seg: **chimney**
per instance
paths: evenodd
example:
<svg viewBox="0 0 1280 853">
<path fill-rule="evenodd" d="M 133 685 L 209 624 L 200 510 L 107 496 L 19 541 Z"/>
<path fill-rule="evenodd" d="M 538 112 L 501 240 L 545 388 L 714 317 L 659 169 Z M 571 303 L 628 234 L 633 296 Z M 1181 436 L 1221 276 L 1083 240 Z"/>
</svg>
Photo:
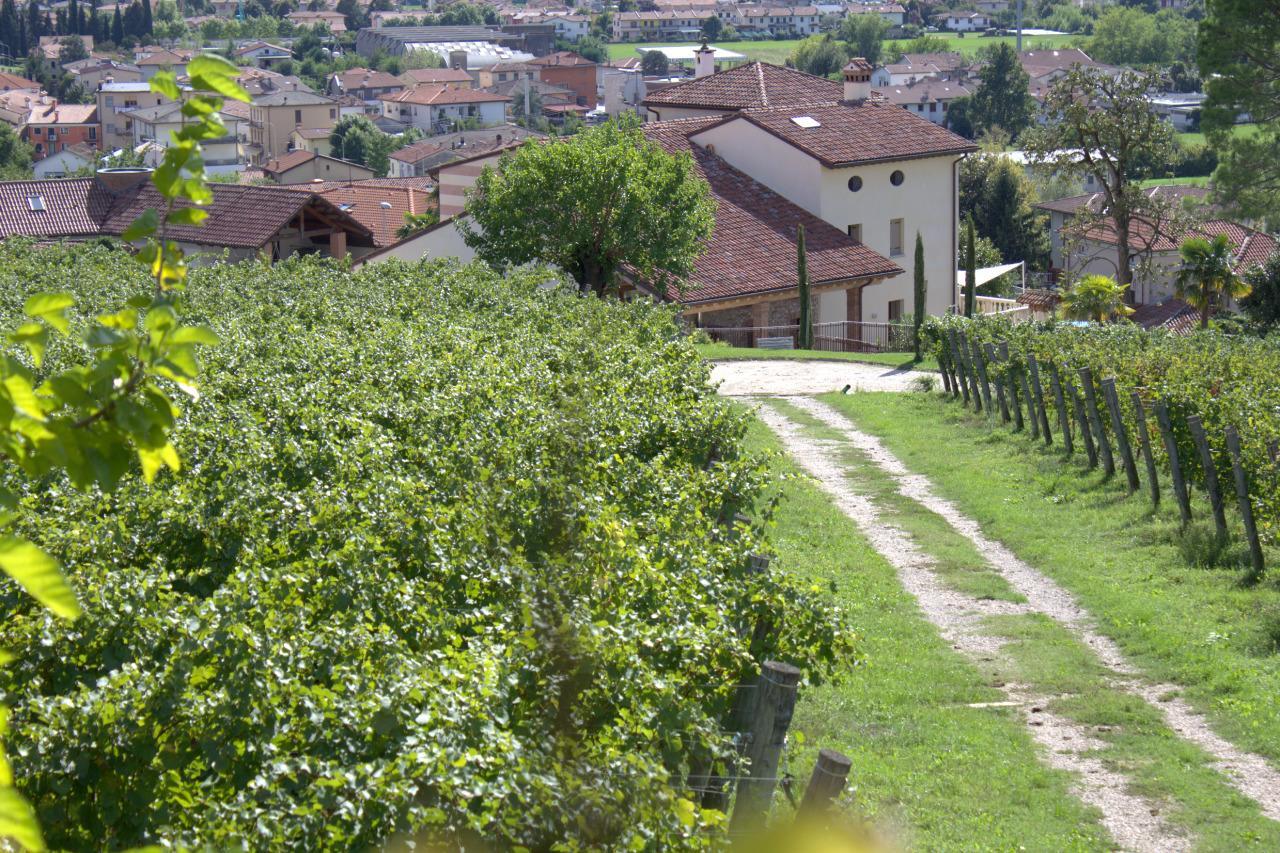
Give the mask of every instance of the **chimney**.
<svg viewBox="0 0 1280 853">
<path fill-rule="evenodd" d="M 857 57 L 852 59 L 843 69 L 844 89 L 844 101 L 862 101 L 868 99 L 871 93 L 871 85 L 870 78 L 873 68 L 865 58 Z"/>
<path fill-rule="evenodd" d="M 149 179 L 153 170 L 148 168 L 119 167 L 121 168 L 104 168 L 96 170 L 96 179 L 111 195 L 117 196 Z"/>
<path fill-rule="evenodd" d="M 465 50 L 452 50 L 449 54 L 449 67 L 454 70 L 468 71 L 468 52 Z"/>
<path fill-rule="evenodd" d="M 716 73 L 714 58 L 714 50 L 708 46 L 705 40 L 695 52 L 695 79 L 710 76 Z"/>
</svg>

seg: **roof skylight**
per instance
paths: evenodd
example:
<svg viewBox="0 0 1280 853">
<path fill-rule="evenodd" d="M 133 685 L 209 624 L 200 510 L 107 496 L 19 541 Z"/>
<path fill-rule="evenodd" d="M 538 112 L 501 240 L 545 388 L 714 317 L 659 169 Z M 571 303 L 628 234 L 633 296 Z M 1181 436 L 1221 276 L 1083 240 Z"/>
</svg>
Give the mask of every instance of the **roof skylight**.
<svg viewBox="0 0 1280 853">
<path fill-rule="evenodd" d="M 798 117 L 792 117 L 791 121 L 798 126 L 802 128 L 809 129 L 820 127 L 820 122 L 809 116 L 800 116 Z"/>
</svg>

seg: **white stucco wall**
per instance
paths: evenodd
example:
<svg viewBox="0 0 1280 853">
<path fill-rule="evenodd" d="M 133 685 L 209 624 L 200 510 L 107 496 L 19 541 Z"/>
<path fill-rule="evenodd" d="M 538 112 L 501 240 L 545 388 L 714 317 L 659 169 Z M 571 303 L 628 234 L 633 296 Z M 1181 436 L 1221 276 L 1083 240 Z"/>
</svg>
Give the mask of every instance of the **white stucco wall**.
<svg viewBox="0 0 1280 853">
<path fill-rule="evenodd" d="M 775 136 L 742 119 L 713 127 L 690 137 L 699 146 L 714 148 L 714 152 L 736 168 L 817 216 L 821 216 L 821 166 L 817 161 Z"/>
<path fill-rule="evenodd" d="M 456 257 L 465 262 L 475 259 L 475 254 L 465 243 L 457 227 L 458 219 L 445 221 L 439 226 L 420 235 L 400 242 L 378 253 L 358 261 L 359 265 L 379 263 L 391 259 L 396 259 L 413 262 L 429 259 Z"/>
</svg>

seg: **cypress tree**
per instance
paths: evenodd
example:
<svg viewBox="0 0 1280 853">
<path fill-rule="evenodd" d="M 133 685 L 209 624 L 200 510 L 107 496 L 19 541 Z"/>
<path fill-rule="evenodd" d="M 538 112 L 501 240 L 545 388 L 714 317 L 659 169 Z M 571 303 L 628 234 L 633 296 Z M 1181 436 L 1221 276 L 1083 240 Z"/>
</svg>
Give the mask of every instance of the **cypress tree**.
<svg viewBox="0 0 1280 853">
<path fill-rule="evenodd" d="M 924 269 L 924 249 L 922 237 L 918 230 L 915 248 L 913 290 L 914 302 L 913 306 L 914 350 L 915 360 L 919 361 L 922 356 L 921 330 L 926 308 L 926 287 Z"/>
<path fill-rule="evenodd" d="M 38 4 L 34 2 L 29 2 L 27 7 L 28 13 L 27 35 L 28 41 L 25 46 L 27 51 L 35 47 L 38 43 L 42 30 L 40 14 Z"/>
<path fill-rule="evenodd" d="M 81 34 L 80 19 L 80 12 L 77 0 L 69 0 L 67 10 L 68 32 L 77 35 Z"/>
<path fill-rule="evenodd" d="M 111 27 L 110 31 L 111 35 L 110 40 L 118 46 L 123 42 L 124 36 L 123 22 L 119 5 L 117 5 L 112 16 Z"/>
<path fill-rule="evenodd" d="M 964 315 L 971 318 L 974 314 L 976 303 L 976 260 L 975 233 L 973 220 L 971 216 L 966 219 L 965 258 L 965 296 Z"/>
<path fill-rule="evenodd" d="M 813 345 L 812 311 L 810 286 L 807 270 L 807 259 L 805 241 L 804 227 L 801 223 L 797 229 L 797 272 L 800 307 L 799 330 L 798 334 L 799 344 L 800 349 L 812 349 Z"/>
<path fill-rule="evenodd" d="M 22 45 L 18 42 L 19 30 L 19 17 L 13 0 L 4 0 L 0 7 L 0 49 L 6 54 L 15 57 L 22 53 Z"/>
<path fill-rule="evenodd" d="M 153 31 L 153 20 L 152 9 L 150 0 L 143 0 L 143 20 L 144 34 L 150 36 Z"/>
</svg>

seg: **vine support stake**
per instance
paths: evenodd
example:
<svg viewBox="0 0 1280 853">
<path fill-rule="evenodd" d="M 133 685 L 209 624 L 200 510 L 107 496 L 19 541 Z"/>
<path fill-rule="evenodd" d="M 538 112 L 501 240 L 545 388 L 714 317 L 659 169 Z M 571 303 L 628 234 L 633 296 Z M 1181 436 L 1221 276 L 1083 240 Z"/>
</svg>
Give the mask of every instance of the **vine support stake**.
<svg viewBox="0 0 1280 853">
<path fill-rule="evenodd" d="M 1034 353 L 1029 351 L 1027 358 L 1031 380 L 1031 384 L 1042 433 L 1046 445 L 1052 445 L 1052 439 L 1044 396 L 1044 391 L 1040 376 L 1038 363 Z"/>
<path fill-rule="evenodd" d="M 973 403 L 975 412 L 980 414 L 983 410 L 982 399 L 980 394 L 977 374 L 974 365 L 969 356 L 968 337 L 961 331 L 957 336 L 961 362 L 964 366 L 971 398 Z"/>
<path fill-rule="evenodd" d="M 1101 382 L 1112 428 L 1116 438 L 1116 444 L 1120 454 L 1130 493 L 1136 491 L 1141 487 L 1130 442 L 1124 425 L 1114 377 L 1107 377 Z"/>
<path fill-rule="evenodd" d="M 1048 365 L 1050 383 L 1053 393 L 1058 420 L 1064 448 L 1069 457 L 1074 452 L 1070 421 L 1067 411 L 1062 385 L 1057 365 L 1051 361 Z"/>
<path fill-rule="evenodd" d="M 1067 380 L 1067 389 L 1072 401 L 1073 408 L 1081 439 L 1085 447 L 1088 461 L 1088 469 L 1095 469 L 1098 464 L 1098 454 L 1093 438 L 1083 399 L 1079 391 Z"/>
<path fill-rule="evenodd" d="M 1030 426 L 1032 440 L 1038 440 L 1040 435 L 1039 422 L 1026 371 L 1018 368 L 1017 374 L 1021 392 L 1026 404 L 1027 414 Z"/>
<path fill-rule="evenodd" d="M 947 330 L 952 361 L 963 398 L 963 404 L 967 407 L 970 402 L 969 387 L 965 373 L 964 363 L 959 351 L 957 340 L 957 335 L 954 329 Z"/>
<path fill-rule="evenodd" d="M 851 767 L 851 760 L 843 754 L 833 750 L 823 749 L 819 753 L 809 782 L 806 788 L 799 810 L 802 815 L 821 814 L 828 811 L 831 804 L 844 790 Z"/>
<path fill-rule="evenodd" d="M 976 367 L 981 389 L 984 407 L 989 417 L 994 415 L 989 377 L 981 345 L 975 340 L 971 340 L 970 344 L 972 361 Z"/>
<path fill-rule="evenodd" d="M 939 370 L 942 376 L 943 390 L 945 395 L 950 396 L 952 390 L 950 374 L 947 366 L 946 347 L 944 342 L 939 351 Z"/>
<path fill-rule="evenodd" d="M 1178 449 L 1166 403 L 1161 399 L 1155 405 L 1157 422 L 1169 462 L 1171 478 L 1176 499 L 1178 503 L 1181 516 L 1181 524 L 1184 529 L 1192 518 L 1188 491 L 1178 454 Z"/>
<path fill-rule="evenodd" d="M 1020 431 L 1024 429 L 1022 410 L 1018 388 L 1017 372 L 1010 359 L 1007 342 L 1001 342 L 1000 347 L 1000 353 L 1001 359 L 1005 366 L 1010 395 L 1010 402 L 1014 417 L 1014 431 Z"/>
<path fill-rule="evenodd" d="M 1145 465 L 1153 507 L 1158 508 L 1160 501 L 1160 491 L 1156 466 L 1151 446 L 1150 436 L 1141 395 L 1136 391 L 1132 391 L 1131 396 L 1134 412 L 1140 451 Z"/>
<path fill-rule="evenodd" d="M 1105 432 L 1098 407 L 1097 397 L 1093 381 L 1091 370 L 1086 367 L 1078 371 L 1084 394 L 1087 414 L 1094 433 L 1095 439 L 1102 462 L 1105 476 L 1109 478 L 1114 475 L 1115 471 L 1114 459 L 1109 440 Z"/>
<path fill-rule="evenodd" d="M 1260 580 L 1265 572 L 1264 558 L 1256 526 L 1251 502 L 1248 491 L 1248 483 L 1245 469 L 1242 463 L 1240 441 L 1237 429 L 1233 425 L 1225 428 L 1225 439 L 1232 462 L 1235 489 L 1249 547 L 1251 563 L 1251 579 Z"/>
<path fill-rule="evenodd" d="M 1206 490 L 1212 507 L 1217 533 L 1220 538 L 1225 539 L 1228 533 L 1222 497 L 1216 468 L 1201 419 L 1198 415 L 1190 415 L 1186 420 L 1198 450 L 1204 475 Z"/>
<path fill-rule="evenodd" d="M 998 405 L 1002 422 L 1007 424 L 1010 420 L 1009 410 L 1004 387 L 1004 380 L 1001 372 L 996 371 L 994 383 L 996 387 Z M 998 358 L 993 344 L 987 343 L 984 348 L 987 364 L 998 364 Z"/>
<path fill-rule="evenodd" d="M 763 824 L 771 805 L 781 755 L 796 703 L 801 671 L 792 665 L 775 661 L 765 661 L 756 688 L 756 694 L 745 753 L 750 763 L 740 780 L 730 828 L 732 832 Z"/>
</svg>

